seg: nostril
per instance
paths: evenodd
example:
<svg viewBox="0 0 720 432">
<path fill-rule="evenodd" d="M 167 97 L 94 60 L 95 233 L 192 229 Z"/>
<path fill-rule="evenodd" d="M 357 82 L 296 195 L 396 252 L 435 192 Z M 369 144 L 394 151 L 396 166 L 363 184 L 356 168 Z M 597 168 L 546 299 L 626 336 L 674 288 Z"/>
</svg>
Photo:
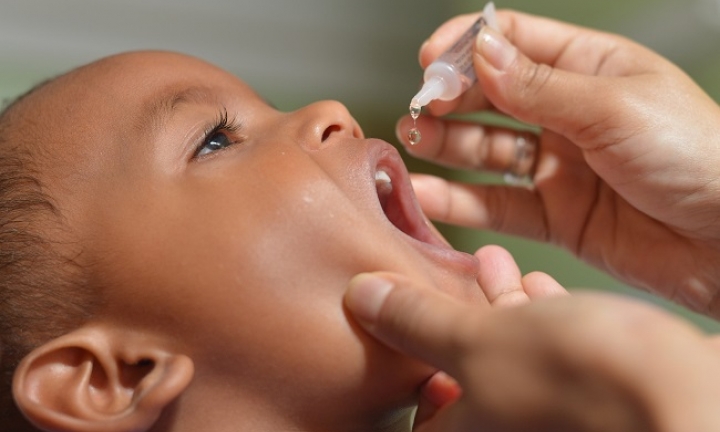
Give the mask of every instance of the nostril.
<svg viewBox="0 0 720 432">
<path fill-rule="evenodd" d="M 334 124 L 330 126 L 325 129 L 321 138 L 322 142 L 326 141 L 333 133 L 342 131 L 342 127 L 339 125 Z"/>
</svg>

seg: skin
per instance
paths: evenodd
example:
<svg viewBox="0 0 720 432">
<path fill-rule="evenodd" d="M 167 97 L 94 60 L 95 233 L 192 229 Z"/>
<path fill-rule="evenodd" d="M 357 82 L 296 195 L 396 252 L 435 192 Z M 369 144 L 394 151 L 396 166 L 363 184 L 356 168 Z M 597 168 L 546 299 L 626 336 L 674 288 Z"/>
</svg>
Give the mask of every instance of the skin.
<svg viewBox="0 0 720 432">
<path fill-rule="evenodd" d="M 542 128 L 534 173 L 534 188 L 461 184 L 434 177 L 418 176 L 412 180 L 423 208 L 431 219 L 477 228 L 495 230 L 560 245 L 587 262 L 636 287 L 647 290 L 711 316 L 720 317 L 720 273 L 716 264 L 720 258 L 720 238 L 718 184 L 720 165 L 709 161 L 720 160 L 720 107 L 682 71 L 656 53 L 622 37 L 513 11 L 499 12 L 500 33 L 484 28 L 473 56 L 478 83 L 455 101 L 434 101 L 417 122 L 424 138 L 417 146 L 409 146 L 406 135 L 413 121 L 405 116 L 398 124 L 398 135 L 410 153 L 441 164 L 469 169 L 482 169 L 481 164 L 506 168 L 517 132 L 437 117 L 450 113 L 492 110 Z M 477 18 L 476 14 L 456 17 L 439 27 L 420 49 L 420 64 L 425 67 Z"/>
<path fill-rule="evenodd" d="M 477 259 L 448 249 L 438 238 L 431 248 L 396 229 L 382 212 L 373 176 L 378 164 L 395 164 L 394 187 L 409 181 L 395 150 L 387 143 L 365 139 L 357 123 L 340 103 L 325 100 L 286 114 L 275 110 L 241 80 L 198 59 L 172 53 L 142 52 L 113 56 L 70 73 L 31 96 L 32 116 L 25 125 L 39 147 L 41 175 L 66 222 L 66 246 L 77 252 L 79 262 L 89 269 L 91 286 L 100 290 L 102 307 L 88 323 L 78 346 L 96 347 L 92 334 L 123 332 L 127 341 L 156 341 L 157 347 L 191 360 L 195 374 L 176 402 L 150 427 L 159 431 L 236 430 L 406 430 L 411 407 L 416 403 L 420 386 L 436 369 L 404 356 L 371 338 L 349 319 L 341 301 L 351 275 L 370 270 L 393 271 L 408 275 L 420 285 L 487 308 L 487 301 L 477 285 Z M 199 157 L 193 156 L 225 109 L 230 122 L 241 124 L 237 129 L 219 132 L 231 145 Z M 33 377 L 36 355 L 23 362 L 16 380 L 16 398 L 23 403 L 25 376 Z M 34 418 L 50 430 L 54 416 Z M 124 362 L 136 369 L 141 363 L 136 356 Z"/>
</svg>

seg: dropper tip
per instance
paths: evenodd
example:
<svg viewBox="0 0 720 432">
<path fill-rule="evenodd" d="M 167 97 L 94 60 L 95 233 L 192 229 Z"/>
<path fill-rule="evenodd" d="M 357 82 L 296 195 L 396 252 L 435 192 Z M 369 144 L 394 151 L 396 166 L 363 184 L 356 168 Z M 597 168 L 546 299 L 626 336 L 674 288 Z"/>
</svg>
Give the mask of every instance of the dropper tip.
<svg viewBox="0 0 720 432">
<path fill-rule="evenodd" d="M 412 98 L 409 108 L 410 114 L 412 119 L 415 120 L 419 117 L 422 108 L 416 98 Z"/>
<path fill-rule="evenodd" d="M 415 107 L 419 108 L 428 104 L 433 100 L 441 97 L 445 87 L 442 79 L 438 77 L 432 77 L 424 83 L 421 89 L 411 100 L 411 108 Z"/>
</svg>

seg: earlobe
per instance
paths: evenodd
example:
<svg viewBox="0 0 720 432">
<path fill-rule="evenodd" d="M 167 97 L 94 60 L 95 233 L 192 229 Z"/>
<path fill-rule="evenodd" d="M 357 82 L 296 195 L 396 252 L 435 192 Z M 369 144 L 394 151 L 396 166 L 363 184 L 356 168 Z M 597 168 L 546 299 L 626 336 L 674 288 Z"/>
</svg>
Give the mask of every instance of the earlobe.
<svg viewBox="0 0 720 432">
<path fill-rule="evenodd" d="M 160 341 L 143 334 L 136 334 L 99 326 L 91 328 L 82 328 L 53 340 L 37 348 L 24 358 L 14 373 L 13 394 L 19 408 L 32 423 L 43 430 L 77 432 L 110 432 L 143 431 L 150 429 L 160 416 L 164 408 L 174 401 L 185 389 L 193 376 L 193 363 L 187 356 L 171 352 Z"/>
</svg>

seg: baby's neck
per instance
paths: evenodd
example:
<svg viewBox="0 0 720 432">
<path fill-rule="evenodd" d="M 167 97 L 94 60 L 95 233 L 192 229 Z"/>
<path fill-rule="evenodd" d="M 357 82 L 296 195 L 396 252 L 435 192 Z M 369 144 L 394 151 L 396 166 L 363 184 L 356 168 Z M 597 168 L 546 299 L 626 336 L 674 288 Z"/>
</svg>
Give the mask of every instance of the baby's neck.
<svg viewBox="0 0 720 432">
<path fill-rule="evenodd" d="M 175 405 L 167 408 L 158 421 L 149 432 L 256 432 L 260 431 L 275 432 L 289 431 L 298 432 L 411 432 L 414 409 L 410 408 L 392 411 L 379 418 L 344 423 L 329 421 L 324 424 L 309 424 L 303 419 L 295 419 L 290 416 L 276 415 L 265 415 L 259 412 L 251 413 L 230 409 L 216 410 L 212 413 L 206 411 L 198 415 L 198 410 L 192 410 L 195 414 L 189 414 L 190 410 Z"/>
</svg>

